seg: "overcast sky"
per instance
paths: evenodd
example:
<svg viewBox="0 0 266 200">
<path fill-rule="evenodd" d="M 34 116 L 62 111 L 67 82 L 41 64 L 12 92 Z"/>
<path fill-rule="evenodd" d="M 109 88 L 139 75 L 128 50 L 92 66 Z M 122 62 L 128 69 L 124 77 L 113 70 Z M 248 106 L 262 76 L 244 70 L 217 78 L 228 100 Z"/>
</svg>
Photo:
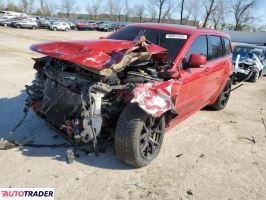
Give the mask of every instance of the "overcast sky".
<svg viewBox="0 0 266 200">
<path fill-rule="evenodd" d="M 255 11 L 254 17 L 256 18 L 253 24 L 256 25 L 266 24 L 266 0 L 260 0 L 261 3 Z M 80 8 L 79 12 L 82 13 L 86 13 L 86 9 L 87 5 L 90 1 L 91 0 L 76 0 L 78 3 Z M 136 3 L 140 3 L 143 2 L 144 4 L 150 0 L 129 0 L 130 3 L 133 7 Z M 59 0 L 53 0 L 58 4 L 60 4 L 61 1 Z M 176 19 L 179 14 L 177 10 L 175 15 Z M 20 2 L 20 0 L 14 0 L 14 2 Z M 36 3 L 40 1 L 39 0 L 35 0 Z M 179 1 L 177 0 L 173 0 L 177 2 Z M 103 0 L 99 0 L 97 1 L 101 1 Z M 244 1 L 246 0 L 242 0 Z"/>
</svg>

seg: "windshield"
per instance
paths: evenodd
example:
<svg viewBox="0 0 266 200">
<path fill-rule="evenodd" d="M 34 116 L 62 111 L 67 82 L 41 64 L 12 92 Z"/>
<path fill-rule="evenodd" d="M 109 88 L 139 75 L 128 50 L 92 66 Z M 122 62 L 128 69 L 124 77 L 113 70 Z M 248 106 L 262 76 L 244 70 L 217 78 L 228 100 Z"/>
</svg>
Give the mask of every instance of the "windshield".
<svg viewBox="0 0 266 200">
<path fill-rule="evenodd" d="M 147 40 L 151 42 L 168 50 L 168 61 L 174 61 L 177 55 L 182 47 L 185 43 L 188 37 L 187 35 L 181 34 L 175 32 L 156 29 L 147 28 L 141 27 L 128 26 L 115 32 L 106 38 L 110 39 L 121 40 L 126 40 L 133 41 L 140 32 L 140 31 L 145 30 L 144 34 Z"/>
<path fill-rule="evenodd" d="M 233 53 L 236 54 L 244 54 L 248 55 L 253 54 L 257 55 L 260 60 L 264 60 L 265 59 L 265 55 L 263 55 L 263 51 L 264 53 L 263 49 L 258 48 L 254 47 L 237 46 L 236 46 L 234 49 Z"/>
</svg>

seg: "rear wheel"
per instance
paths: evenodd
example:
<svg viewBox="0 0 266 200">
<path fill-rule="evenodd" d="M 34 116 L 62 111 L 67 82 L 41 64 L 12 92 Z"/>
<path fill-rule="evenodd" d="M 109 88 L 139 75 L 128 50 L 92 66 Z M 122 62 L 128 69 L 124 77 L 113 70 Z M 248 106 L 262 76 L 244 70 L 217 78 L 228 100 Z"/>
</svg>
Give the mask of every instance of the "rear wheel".
<svg viewBox="0 0 266 200">
<path fill-rule="evenodd" d="M 66 28 L 65 31 L 68 32 L 69 30 L 69 28 Z"/>
<path fill-rule="evenodd" d="M 211 108 L 215 110 L 220 110 L 224 109 L 227 104 L 228 101 L 231 93 L 232 83 L 232 79 L 230 78 L 227 82 L 223 90 L 220 94 L 215 103 L 214 104 L 209 106 Z"/>
<path fill-rule="evenodd" d="M 118 159 L 131 166 L 137 168 L 145 166 L 149 164 L 159 153 L 162 143 L 164 135 L 165 129 L 165 121 L 164 117 L 156 118 L 149 115 L 145 112 L 136 104 L 129 104 L 124 110 L 121 114 L 117 123 L 114 140 L 114 146 L 116 154 Z"/>
<path fill-rule="evenodd" d="M 57 28 L 55 27 L 54 26 L 53 31 L 57 31 Z"/>
<path fill-rule="evenodd" d="M 32 29 L 37 29 L 37 27 L 36 26 L 32 26 Z"/>
<path fill-rule="evenodd" d="M 21 25 L 16 25 L 16 28 L 21 28 Z"/>
<path fill-rule="evenodd" d="M 4 25 L 6 28 L 8 26 L 5 22 Z"/>
</svg>

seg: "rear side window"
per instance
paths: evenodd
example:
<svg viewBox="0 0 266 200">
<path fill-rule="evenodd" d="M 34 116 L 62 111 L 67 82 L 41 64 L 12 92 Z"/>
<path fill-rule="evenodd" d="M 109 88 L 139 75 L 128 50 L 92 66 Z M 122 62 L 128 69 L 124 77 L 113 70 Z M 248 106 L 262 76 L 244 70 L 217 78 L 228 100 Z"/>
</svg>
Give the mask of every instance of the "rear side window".
<svg viewBox="0 0 266 200">
<path fill-rule="evenodd" d="M 199 54 L 203 55 L 207 57 L 207 37 L 205 36 L 200 36 L 198 37 L 194 40 L 187 53 L 185 57 L 185 60 L 184 60 L 186 64 L 187 64 L 192 53 L 193 54 Z"/>
<path fill-rule="evenodd" d="M 223 46 L 221 38 L 218 36 L 208 36 L 208 60 L 211 60 L 222 57 L 223 55 Z"/>
<path fill-rule="evenodd" d="M 223 38 L 224 44 L 224 55 L 228 55 L 232 54 L 232 49 L 230 40 L 227 38 Z"/>
</svg>

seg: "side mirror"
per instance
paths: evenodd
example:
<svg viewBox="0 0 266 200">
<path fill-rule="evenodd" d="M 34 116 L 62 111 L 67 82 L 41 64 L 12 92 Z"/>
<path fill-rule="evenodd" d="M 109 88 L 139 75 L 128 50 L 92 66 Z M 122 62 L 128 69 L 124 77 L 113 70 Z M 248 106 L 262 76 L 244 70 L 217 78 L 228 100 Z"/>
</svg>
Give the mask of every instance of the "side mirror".
<svg viewBox="0 0 266 200">
<path fill-rule="evenodd" d="M 198 54 L 192 54 L 189 59 L 189 67 L 194 68 L 192 67 L 197 68 L 201 68 L 206 66 L 206 56 L 205 56 Z"/>
</svg>

